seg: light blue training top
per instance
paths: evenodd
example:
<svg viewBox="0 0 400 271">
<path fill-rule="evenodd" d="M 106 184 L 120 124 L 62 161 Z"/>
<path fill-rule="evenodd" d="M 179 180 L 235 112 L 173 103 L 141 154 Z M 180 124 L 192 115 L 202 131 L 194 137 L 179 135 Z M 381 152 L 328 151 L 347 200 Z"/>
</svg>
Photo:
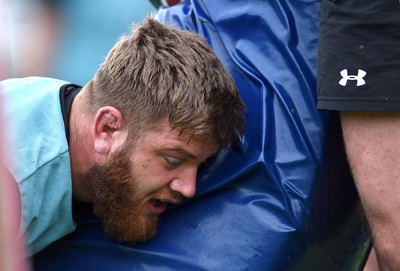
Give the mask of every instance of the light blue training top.
<svg viewBox="0 0 400 271">
<path fill-rule="evenodd" d="M 20 232 L 28 244 L 28 254 L 33 255 L 46 247 L 51 243 L 74 230 L 76 226 L 72 217 L 72 187 L 70 161 L 59 95 L 60 87 L 68 82 L 48 78 L 31 77 L 20 79 L 8 79 L 0 83 L 0 99 L 5 122 L 2 126 L 7 131 L 6 135 L 8 155 L 4 162 L 5 166 L 15 179 L 19 186 L 21 201 L 21 223 Z"/>
</svg>

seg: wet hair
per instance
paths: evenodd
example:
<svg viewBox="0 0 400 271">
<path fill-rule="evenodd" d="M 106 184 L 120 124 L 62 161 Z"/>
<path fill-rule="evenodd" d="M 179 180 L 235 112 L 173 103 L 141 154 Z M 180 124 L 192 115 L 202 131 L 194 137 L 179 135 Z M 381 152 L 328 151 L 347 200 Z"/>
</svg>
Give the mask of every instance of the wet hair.
<svg viewBox="0 0 400 271">
<path fill-rule="evenodd" d="M 162 118 L 168 118 L 171 126 L 190 133 L 194 136 L 200 135 L 205 137 L 212 142 L 224 147 L 230 145 L 238 135 L 243 133 L 245 125 L 244 111 L 245 107 L 241 99 L 234 81 L 224 66 L 202 37 L 189 31 L 162 24 L 149 16 L 141 25 L 134 27 L 132 33 L 123 37 L 111 50 L 105 61 L 100 67 L 92 81 L 88 83 L 87 87 L 89 94 L 88 110 L 93 114 L 100 108 L 107 105 L 112 106 L 120 110 L 132 133 L 139 133 L 144 130 L 154 128 Z"/>
</svg>

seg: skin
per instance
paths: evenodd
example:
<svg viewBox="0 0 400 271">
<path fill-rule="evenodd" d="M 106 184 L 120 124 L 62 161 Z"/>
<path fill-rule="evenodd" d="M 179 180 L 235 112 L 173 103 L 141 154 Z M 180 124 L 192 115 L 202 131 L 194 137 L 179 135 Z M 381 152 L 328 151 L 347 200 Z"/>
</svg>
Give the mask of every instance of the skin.
<svg viewBox="0 0 400 271">
<path fill-rule="evenodd" d="M 7 172 L 0 167 L 0 245 L 0 270 L 8 271 L 17 270 L 27 270 L 28 262 L 20 256 L 25 254 L 24 244 L 21 239 L 17 238 L 20 220 L 21 214 L 21 208 L 19 200 L 20 196 L 17 184 L 14 178 Z"/>
<path fill-rule="evenodd" d="M 211 144 L 203 137 L 194 137 L 186 132 L 180 133 L 179 129 L 172 129 L 167 118 L 160 120 L 157 128 L 144 133 L 131 145 L 127 144 L 129 136 L 128 128 L 122 115 L 116 108 L 108 106 L 100 109 L 92 119 L 84 114 L 79 114 L 81 101 L 78 95 L 72 107 L 70 122 L 70 151 L 73 182 L 73 194 L 79 201 L 93 202 L 95 212 L 103 221 L 106 232 L 118 240 L 132 243 L 145 241 L 154 236 L 157 228 L 159 215 L 165 211 L 169 204 L 180 204 L 184 198 L 190 198 L 195 194 L 197 173 L 201 165 L 218 151 L 219 145 Z"/>
<path fill-rule="evenodd" d="M 343 131 L 348 157 L 356 184 L 371 230 L 380 270 L 384 271 L 389 270 L 400 270 L 400 257 L 397 255 L 400 248 L 400 216 L 398 215 L 400 208 L 400 187 L 399 183 L 400 177 L 400 133 L 400 113 L 357 113 L 343 112 L 341 116 Z"/>
</svg>

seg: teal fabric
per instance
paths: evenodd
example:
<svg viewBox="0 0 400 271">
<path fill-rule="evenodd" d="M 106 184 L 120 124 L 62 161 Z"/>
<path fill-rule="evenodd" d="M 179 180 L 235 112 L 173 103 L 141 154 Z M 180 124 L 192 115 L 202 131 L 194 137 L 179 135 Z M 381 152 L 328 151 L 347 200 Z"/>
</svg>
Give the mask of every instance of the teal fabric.
<svg viewBox="0 0 400 271">
<path fill-rule="evenodd" d="M 72 216 L 72 187 L 69 154 L 59 96 L 60 87 L 68 82 L 48 78 L 31 77 L 22 79 L 9 79 L 1 82 L 0 89 L 0 98 L 3 103 L 3 110 L 6 122 L 1 125 L 7 127 L 8 135 L 8 147 L 9 157 L 4 162 L 5 166 L 14 177 L 19 186 L 21 201 L 21 212 L 22 218 L 20 232 L 26 240 L 31 254 L 35 254 L 46 247 L 51 243 L 74 230 L 75 226 Z"/>
</svg>

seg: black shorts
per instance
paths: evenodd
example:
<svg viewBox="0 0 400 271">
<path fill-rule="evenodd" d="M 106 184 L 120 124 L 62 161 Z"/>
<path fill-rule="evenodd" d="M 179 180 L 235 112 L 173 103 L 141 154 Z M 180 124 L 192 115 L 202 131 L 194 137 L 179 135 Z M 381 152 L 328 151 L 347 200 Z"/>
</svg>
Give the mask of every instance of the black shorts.
<svg viewBox="0 0 400 271">
<path fill-rule="evenodd" d="M 362 111 L 400 111 L 400 0 L 322 0 L 320 22 L 320 30 L 318 52 L 318 75 L 317 79 L 318 103 L 318 109 Z"/>
</svg>

